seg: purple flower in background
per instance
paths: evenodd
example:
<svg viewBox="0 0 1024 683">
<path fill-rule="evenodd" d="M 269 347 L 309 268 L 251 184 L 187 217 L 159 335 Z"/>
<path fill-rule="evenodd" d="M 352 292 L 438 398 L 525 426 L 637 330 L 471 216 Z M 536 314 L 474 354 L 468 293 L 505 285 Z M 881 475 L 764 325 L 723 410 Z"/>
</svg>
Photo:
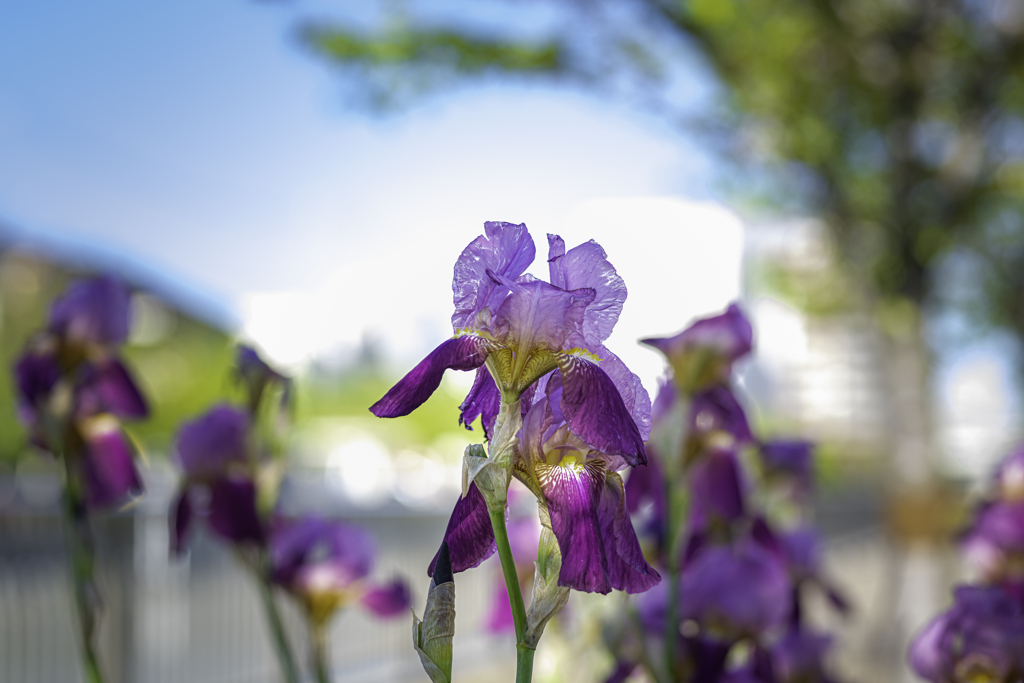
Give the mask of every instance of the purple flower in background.
<svg viewBox="0 0 1024 683">
<path fill-rule="evenodd" d="M 89 279 L 75 281 L 68 288 L 65 293 L 54 301 L 50 312 L 49 331 L 70 342 L 110 346 L 120 345 L 127 340 L 129 329 L 130 293 L 121 281 L 109 274 Z"/>
<path fill-rule="evenodd" d="M 524 594 L 528 594 L 534 575 L 534 563 L 537 559 L 541 528 L 538 519 L 534 516 L 510 520 L 507 527 L 509 540 L 516 566 L 519 581 Z M 507 587 L 499 572 L 484 621 L 485 629 L 492 633 L 511 632 L 515 627 Z"/>
<path fill-rule="evenodd" d="M 725 385 L 717 385 L 701 391 L 694 396 L 690 408 L 690 434 L 699 435 L 717 432 L 723 432 L 730 435 L 738 445 L 752 442 L 753 438 L 743 409 L 730 388 Z"/>
<path fill-rule="evenodd" d="M 991 587 L 960 586 L 955 591 L 955 599 L 952 608 L 929 623 L 915 638 L 911 645 L 908 658 L 911 666 L 917 674 L 934 683 L 987 681 L 1004 682 L 1017 681 L 1024 672 L 1024 614 L 1020 604 L 1001 588 Z"/>
<path fill-rule="evenodd" d="M 574 432 L 594 448 L 610 455 L 621 456 L 634 465 L 646 461 L 643 442 L 649 431 L 649 398 L 637 379 L 603 344 L 616 322 L 627 289 L 598 244 L 591 241 L 566 252 L 561 237 L 549 236 L 549 265 L 551 284 L 523 274 L 535 257 L 535 247 L 525 225 L 487 222 L 484 234 L 468 245 L 456 262 L 453 284 L 455 311 L 452 320 L 455 336 L 441 344 L 370 409 L 378 417 L 398 417 L 412 412 L 437 389 L 445 369 L 478 370 L 473 387 L 460 409 L 466 425 L 479 415 L 489 438 L 502 396 L 511 403 L 530 391 L 537 381 L 558 369 L 563 386 L 558 409 Z M 634 416 L 647 414 L 639 426 Z"/>
<path fill-rule="evenodd" d="M 698 550 L 683 572 L 681 580 L 680 612 L 683 617 L 694 619 L 708 635 L 730 641 L 745 636 L 755 637 L 768 630 L 782 625 L 790 612 L 792 589 L 785 563 L 777 555 L 745 538 L 731 546 L 708 545 Z"/>
<path fill-rule="evenodd" d="M 771 649 L 771 659 L 776 680 L 780 683 L 829 683 L 832 679 L 826 674 L 825 659 L 834 639 L 830 636 L 791 628 Z"/>
<path fill-rule="evenodd" d="M 1016 563 L 1008 563 L 1009 557 L 1022 557 L 1024 553 L 1024 501 L 1005 502 L 1001 501 L 991 501 L 984 504 L 979 508 L 971 525 L 961 536 L 960 543 L 969 561 L 984 572 L 991 579 L 1001 579 Z"/>
<path fill-rule="evenodd" d="M 292 380 L 269 366 L 259 355 L 255 349 L 247 345 L 239 344 L 237 349 L 236 368 L 237 375 L 246 389 L 248 407 L 251 414 L 255 414 L 265 391 L 272 385 L 277 384 L 283 389 L 280 399 L 281 408 L 286 409 L 290 404 L 292 397 Z"/>
<path fill-rule="evenodd" d="M 736 304 L 731 304 L 724 314 L 698 320 L 674 337 L 645 339 L 640 341 L 661 351 L 667 358 L 673 370 L 676 382 L 687 396 L 711 385 L 728 383 L 733 363 L 751 351 L 753 338 L 752 328 L 747 318 Z"/>
<path fill-rule="evenodd" d="M 714 449 L 699 458 L 690 469 L 689 486 L 691 499 L 688 523 L 691 530 L 702 531 L 717 525 L 728 525 L 745 515 L 746 509 L 744 498 L 746 486 L 742 479 L 735 452 L 730 450 Z"/>
<path fill-rule="evenodd" d="M 1024 501 L 1024 446 L 1019 446 L 1016 450 L 999 463 L 994 475 L 994 480 L 998 497 L 1004 501 Z"/>
<path fill-rule="evenodd" d="M 759 452 L 760 458 L 766 472 L 770 476 L 790 478 L 796 483 L 799 490 L 803 492 L 809 492 L 813 487 L 814 471 L 813 473 L 814 443 L 804 440 L 780 440 L 765 441 L 760 447 Z"/>
<path fill-rule="evenodd" d="M 323 624 L 339 609 L 356 602 L 377 616 L 391 617 L 407 613 L 411 603 L 409 587 L 399 579 L 380 585 L 367 580 L 375 559 L 376 551 L 372 536 L 361 527 L 318 518 L 308 517 L 291 520 L 279 519 L 273 524 L 269 542 L 272 580 L 299 599 L 314 623 Z"/>
<path fill-rule="evenodd" d="M 177 459 L 185 475 L 182 487 L 174 504 L 172 546 L 174 552 L 182 552 L 194 517 L 203 517 L 218 536 L 235 543 L 262 543 L 265 539 L 265 531 L 257 507 L 258 493 L 253 473 L 250 439 L 250 420 L 247 413 L 225 404 L 213 408 L 202 416 L 182 426 L 177 439 Z"/>
</svg>

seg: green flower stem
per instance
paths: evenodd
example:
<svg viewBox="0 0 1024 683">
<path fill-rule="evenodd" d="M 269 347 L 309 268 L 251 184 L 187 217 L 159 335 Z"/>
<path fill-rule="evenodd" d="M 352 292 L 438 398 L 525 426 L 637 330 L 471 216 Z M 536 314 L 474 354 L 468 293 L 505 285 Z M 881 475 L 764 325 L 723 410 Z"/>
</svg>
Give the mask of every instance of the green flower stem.
<svg viewBox="0 0 1024 683">
<path fill-rule="evenodd" d="M 331 683 L 330 669 L 329 664 L 329 655 L 327 643 L 327 629 L 325 624 L 311 623 L 312 639 L 312 661 L 317 683 Z"/>
<path fill-rule="evenodd" d="M 490 509 L 489 512 L 503 574 L 506 585 L 513 617 L 517 642 L 517 683 L 529 683 L 532 679 L 532 669 L 535 650 L 523 644 L 526 628 L 526 612 L 518 577 L 505 525 L 504 510 L 496 510 Z"/>
<path fill-rule="evenodd" d="M 263 574 L 256 578 L 263 601 L 267 620 L 270 627 L 271 637 L 282 673 L 283 678 L 286 683 L 300 683 L 299 675 L 279 610 L 273 595 L 273 591 L 268 579 Z"/>
</svg>

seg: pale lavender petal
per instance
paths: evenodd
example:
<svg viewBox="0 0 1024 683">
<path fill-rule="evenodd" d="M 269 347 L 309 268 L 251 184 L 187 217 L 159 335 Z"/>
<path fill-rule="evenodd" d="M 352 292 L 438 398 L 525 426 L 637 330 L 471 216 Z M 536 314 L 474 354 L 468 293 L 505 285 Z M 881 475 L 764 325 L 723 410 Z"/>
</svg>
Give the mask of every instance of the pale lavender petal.
<svg viewBox="0 0 1024 683">
<path fill-rule="evenodd" d="M 657 571 L 646 562 L 634 529 L 626 509 L 625 495 L 621 479 L 616 473 L 608 473 L 601 495 L 598 512 L 603 543 L 606 552 L 609 580 L 612 588 L 632 594 L 644 592 L 660 582 L 661 578 Z"/>
<path fill-rule="evenodd" d="M 408 585 L 402 580 L 397 578 L 384 585 L 371 587 L 363 596 L 361 600 L 362 605 L 377 616 L 386 618 L 407 614 L 411 604 L 411 595 Z"/>
<path fill-rule="evenodd" d="M 130 294 L 124 284 L 115 277 L 105 275 L 73 282 L 61 296 L 55 300 L 51 308 L 49 327 L 50 331 L 74 341 L 107 345 L 121 344 L 128 338 Z"/>
<path fill-rule="evenodd" d="M 138 419 L 147 417 L 149 412 L 146 402 L 134 381 L 125 367 L 119 360 L 111 358 L 88 366 L 86 376 L 78 388 L 76 399 L 76 411 L 79 416 L 87 416 L 107 412 L 124 419 Z"/>
<path fill-rule="evenodd" d="M 559 585 L 586 592 L 608 593 L 612 589 L 598 515 L 598 509 L 605 482 L 605 466 L 601 460 L 590 460 L 585 463 L 574 462 L 568 465 L 542 465 L 537 468 L 542 490 L 547 503 L 553 531 L 557 539 L 562 557 Z"/>
<path fill-rule="evenodd" d="M 521 353 L 528 353 L 537 348 L 543 348 L 553 351 L 562 350 L 571 333 L 580 330 L 586 308 L 593 300 L 594 290 L 588 288 L 566 291 L 539 280 L 513 282 L 491 273 L 489 273 L 510 287 L 512 293 L 503 301 L 496 314 L 492 326 L 492 333 L 499 341 Z"/>
<path fill-rule="evenodd" d="M 88 433 L 84 434 L 86 450 L 83 459 L 83 466 L 86 489 L 86 501 L 89 508 L 101 509 L 123 504 L 129 498 L 142 492 L 142 483 L 133 460 L 133 450 L 117 423 L 112 420 L 88 429 Z"/>
<path fill-rule="evenodd" d="M 293 583 L 306 558 L 321 539 L 325 538 L 329 530 L 328 521 L 318 517 L 304 517 L 296 519 L 286 519 L 278 518 L 273 521 L 269 542 L 271 565 L 271 574 L 274 581 L 282 585 L 288 585 Z"/>
<path fill-rule="evenodd" d="M 921 677 L 933 683 L 943 683 L 946 679 L 943 672 L 944 666 L 943 638 L 949 619 L 948 613 L 944 613 L 936 617 L 920 632 L 913 639 L 908 651 L 908 662 L 911 668 Z"/>
<path fill-rule="evenodd" d="M 483 365 L 490 351 L 493 347 L 490 341 L 474 335 L 461 335 L 443 342 L 411 371 L 387 392 L 384 397 L 369 408 L 375 416 L 392 418 L 407 415 L 425 402 L 439 386 L 445 370 L 452 369 L 464 371 L 476 369 Z"/>
<path fill-rule="evenodd" d="M 717 385 L 698 393 L 692 400 L 690 415 L 690 428 L 692 432 L 701 433 L 720 431 L 730 434 L 740 444 L 751 443 L 753 439 L 744 411 L 733 393 L 727 386 Z"/>
<path fill-rule="evenodd" d="M 448 543 L 453 573 L 458 573 L 477 566 L 496 551 L 496 544 L 485 500 L 474 482 L 470 486 L 465 497 L 459 498 L 453 510 L 443 540 Z M 433 576 L 434 568 L 438 557 L 436 553 L 428 567 L 428 576 Z"/>
<path fill-rule="evenodd" d="M 257 509 L 257 490 L 254 482 L 248 478 L 232 477 L 220 479 L 210 484 L 210 497 L 207 521 L 212 531 L 225 540 L 235 543 L 250 543 L 260 544 L 264 541 L 265 533 Z"/>
<path fill-rule="evenodd" d="M 560 406 L 573 432 L 598 451 L 613 456 L 621 456 L 629 465 L 634 466 L 648 462 L 642 436 L 613 381 L 594 363 L 576 355 L 561 355 L 559 361 L 559 368 L 562 376 L 563 392 Z"/>
<path fill-rule="evenodd" d="M 713 524 L 729 524 L 745 514 L 744 495 L 744 486 L 735 453 L 728 451 L 716 449 L 700 457 L 692 466 L 690 470 L 689 484 L 691 498 L 689 516 L 689 528 L 702 530 Z"/>
<path fill-rule="evenodd" d="M 485 367 L 479 367 L 477 371 L 473 384 L 463 403 L 459 407 L 460 413 L 459 424 L 465 426 L 468 431 L 472 429 L 471 424 L 476 418 L 480 417 L 486 440 L 490 440 L 492 433 L 492 429 L 500 408 L 500 393 L 489 370 Z"/>
<path fill-rule="evenodd" d="M 574 290 L 582 288 L 591 288 L 595 290 L 595 298 L 586 308 L 583 324 L 583 334 L 590 344 L 600 343 L 609 337 L 620 315 L 627 293 L 625 283 L 610 263 L 605 252 L 598 243 L 592 240 L 566 252 L 562 239 L 556 235 L 548 234 L 550 283 L 565 290 Z"/>
<path fill-rule="evenodd" d="M 503 222 L 486 222 L 485 233 L 471 242 L 461 254 L 454 267 L 453 290 L 455 311 L 452 317 L 453 328 L 457 330 L 473 326 L 478 314 L 486 307 L 493 315 L 509 292 L 508 287 L 492 280 L 487 274 L 488 270 L 514 281 L 523 274 L 535 258 L 535 245 L 524 224 L 517 225 Z"/>
<path fill-rule="evenodd" d="M 200 479 L 221 476 L 232 463 L 247 463 L 249 456 L 249 438 L 250 420 L 246 413 L 227 404 L 221 404 L 211 409 L 201 417 L 185 424 L 180 430 L 177 441 L 178 460 L 188 477 Z"/>
<path fill-rule="evenodd" d="M 176 556 L 181 554 L 185 549 L 193 518 L 193 510 L 187 487 L 183 488 L 178 494 L 175 502 L 172 506 L 172 514 L 170 539 L 171 543 L 171 553 Z"/>
<path fill-rule="evenodd" d="M 507 532 L 511 549 L 517 566 L 531 568 L 538 555 L 538 549 L 541 531 L 541 525 L 536 514 L 509 520 L 507 527 Z"/>
</svg>

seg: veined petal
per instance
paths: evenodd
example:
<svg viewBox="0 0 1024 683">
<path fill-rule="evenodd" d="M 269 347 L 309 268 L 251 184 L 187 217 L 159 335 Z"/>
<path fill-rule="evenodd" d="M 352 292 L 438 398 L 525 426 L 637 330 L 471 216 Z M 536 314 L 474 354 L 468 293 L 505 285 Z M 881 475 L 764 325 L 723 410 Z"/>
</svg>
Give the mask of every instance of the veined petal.
<svg viewBox="0 0 1024 683">
<path fill-rule="evenodd" d="M 598 517 L 598 508 L 604 488 L 605 464 L 600 458 L 582 462 L 573 456 L 556 465 L 539 464 L 537 471 L 550 516 L 553 531 L 557 539 L 562 556 L 559 585 L 587 592 L 608 593 L 612 588 L 607 558 Z"/>
<path fill-rule="evenodd" d="M 49 329 L 56 334 L 78 342 L 109 345 L 121 344 L 128 338 L 130 293 L 120 280 L 112 276 L 105 275 L 73 282 L 61 296 L 54 301 L 50 311 Z"/>
<path fill-rule="evenodd" d="M 256 507 L 257 492 L 255 483 L 250 479 L 238 477 L 220 479 L 210 484 L 210 493 L 208 523 L 211 529 L 221 538 L 234 543 L 252 542 L 258 544 L 262 543 L 265 536 L 262 523 Z"/>
<path fill-rule="evenodd" d="M 496 544 L 486 503 L 475 482 L 470 484 L 467 494 L 458 500 L 454 508 L 444 535 L 449 547 L 453 573 L 458 573 L 477 566 L 496 551 Z M 437 560 L 437 553 L 428 566 L 428 576 L 432 576 Z"/>
<path fill-rule="evenodd" d="M 660 582 L 661 577 L 645 560 L 632 524 L 626 510 L 625 494 L 621 479 L 616 472 L 607 473 L 599 505 L 598 513 L 603 541 L 607 557 L 608 573 L 612 588 L 625 591 L 630 594 L 644 592 Z"/>
<path fill-rule="evenodd" d="M 512 291 L 496 312 L 492 329 L 494 334 L 508 345 L 526 351 L 540 345 L 552 351 L 561 349 L 570 334 L 581 329 L 585 309 L 593 300 L 595 290 L 588 288 L 567 291 L 540 280 L 525 278 L 515 282 L 489 271 L 490 276 L 504 283 Z"/>
<path fill-rule="evenodd" d="M 562 392 L 561 409 L 573 431 L 597 451 L 613 456 L 622 456 L 629 465 L 634 466 L 648 462 L 642 436 L 613 381 L 598 365 L 577 355 L 561 354 L 559 358 L 559 367 L 562 377 Z"/>
<path fill-rule="evenodd" d="M 391 617 L 403 614 L 408 614 L 408 610 L 411 604 L 411 595 L 408 585 L 402 580 L 396 578 L 386 584 L 371 587 L 362 597 L 361 604 L 378 617 Z"/>
<path fill-rule="evenodd" d="M 586 308 L 582 328 L 583 334 L 591 344 L 602 342 L 609 337 L 621 312 L 627 293 L 625 283 L 610 263 L 603 248 L 593 240 L 577 246 L 566 252 L 564 242 L 559 236 L 548 234 L 549 254 L 548 259 L 551 284 L 566 290 L 573 290 L 581 288 L 591 288 L 595 290 L 595 298 Z"/>
<path fill-rule="evenodd" d="M 500 408 L 500 393 L 489 370 L 485 367 L 479 367 L 477 371 L 473 384 L 463 403 L 459 407 L 460 413 L 459 424 L 465 426 L 468 431 L 472 429 L 471 424 L 476 418 L 480 417 L 486 440 L 490 440 L 493 426 Z"/>
<path fill-rule="evenodd" d="M 455 311 L 452 317 L 452 325 L 455 330 L 471 326 L 480 312 L 486 307 L 494 313 L 509 292 L 508 287 L 493 280 L 486 274 L 488 270 L 513 280 L 523 274 L 535 258 L 535 245 L 525 225 L 502 222 L 485 222 L 485 235 L 479 236 L 465 248 L 455 264 L 452 289 Z"/>
<path fill-rule="evenodd" d="M 142 492 L 142 483 L 133 460 L 133 451 L 119 425 L 113 418 L 106 416 L 89 422 L 83 431 L 86 449 L 83 459 L 83 466 L 86 489 L 86 500 L 89 507 L 99 509 L 119 505 L 132 496 Z"/>
<path fill-rule="evenodd" d="M 378 417 L 398 417 L 407 415 L 426 401 L 439 385 L 445 370 L 452 369 L 465 371 L 478 368 L 483 365 L 493 346 L 493 342 L 474 335 L 461 335 L 443 342 L 411 371 L 387 392 L 384 397 L 370 407 L 370 411 Z"/>
<path fill-rule="evenodd" d="M 625 406 L 636 424 L 642 440 L 646 441 L 650 436 L 652 421 L 652 405 L 650 397 L 639 377 L 628 369 L 621 359 L 601 344 L 591 345 L 588 349 L 600 359 L 598 365 L 608 376 L 617 388 Z"/>
</svg>

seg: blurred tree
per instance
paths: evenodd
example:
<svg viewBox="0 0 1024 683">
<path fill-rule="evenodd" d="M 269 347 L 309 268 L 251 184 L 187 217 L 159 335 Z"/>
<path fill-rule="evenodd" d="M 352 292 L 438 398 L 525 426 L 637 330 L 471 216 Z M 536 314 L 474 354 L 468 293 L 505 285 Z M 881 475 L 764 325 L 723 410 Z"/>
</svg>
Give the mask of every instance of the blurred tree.
<svg viewBox="0 0 1024 683">
<path fill-rule="evenodd" d="M 920 483 L 929 475 L 924 464 L 931 450 L 929 351 L 924 339 L 922 312 L 955 310 L 966 322 L 1010 330 L 1024 346 L 1024 4 L 1017 0 L 608 0 L 580 3 L 562 0 L 528 3 L 465 4 L 463 13 L 434 16 L 392 13 L 385 28 L 371 32 L 321 21 L 302 28 L 303 42 L 349 74 L 370 105 L 398 106 L 425 92 L 485 78 L 533 78 L 630 99 L 674 119 L 686 117 L 691 108 L 678 90 L 681 55 L 694 48 L 725 87 L 712 123 L 733 162 L 760 169 L 740 176 L 764 184 L 823 220 L 858 302 L 872 311 L 889 343 L 895 445 L 904 476 Z"/>
</svg>

